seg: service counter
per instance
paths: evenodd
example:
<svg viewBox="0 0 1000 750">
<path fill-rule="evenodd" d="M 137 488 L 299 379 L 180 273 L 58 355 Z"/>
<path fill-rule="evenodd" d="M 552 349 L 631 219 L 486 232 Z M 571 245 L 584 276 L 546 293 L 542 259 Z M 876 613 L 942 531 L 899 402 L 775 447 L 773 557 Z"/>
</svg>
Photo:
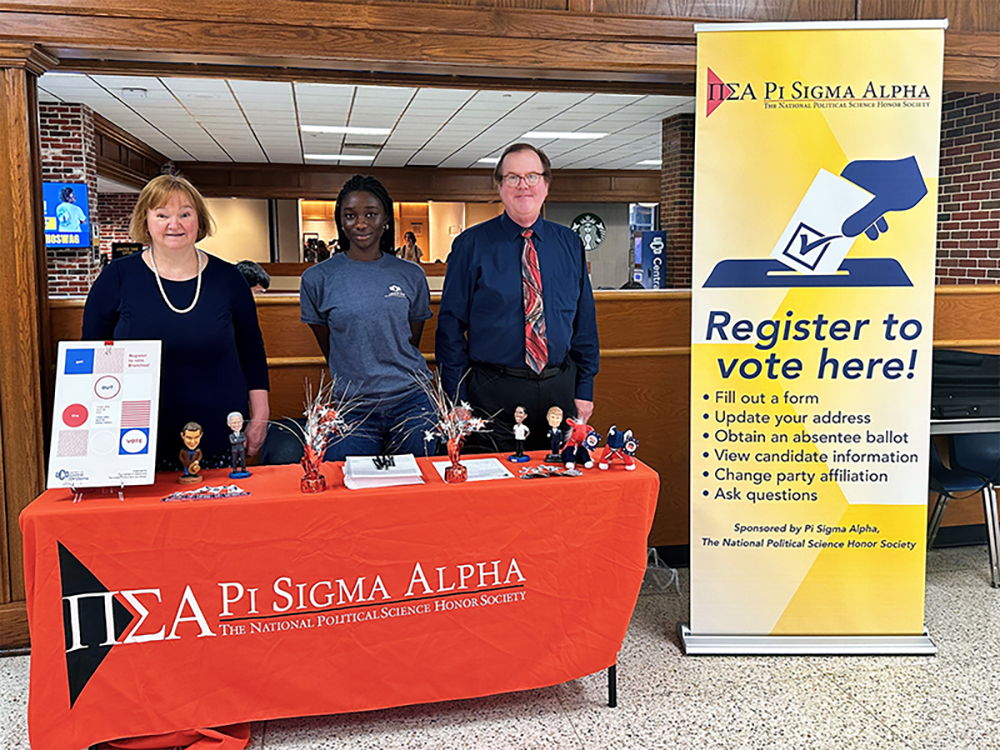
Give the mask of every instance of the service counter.
<svg viewBox="0 0 1000 750">
<path fill-rule="evenodd" d="M 639 456 L 661 476 L 660 496 L 649 542 L 654 545 L 686 545 L 688 541 L 689 442 L 688 427 L 688 401 L 690 370 L 690 290 L 630 291 L 595 291 L 601 347 L 601 367 L 596 383 L 596 408 L 591 422 L 603 433 L 611 423 L 633 430 L 640 441 Z M 266 294 L 257 299 L 271 374 L 271 409 L 274 416 L 300 414 L 306 377 L 316 383 L 325 366 L 309 329 L 299 322 L 298 296 L 294 294 Z M 940 286 L 936 289 L 934 347 L 1000 353 L 1000 285 L 982 286 Z M 52 353 L 58 340 L 79 338 L 83 299 L 50 300 Z M 949 510 L 944 525 L 982 523 L 982 509 L 975 503 L 955 503 Z M 426 323 L 420 349 L 432 363 L 436 316 Z M 432 310 L 436 313 L 441 294 L 432 292 Z"/>
</svg>

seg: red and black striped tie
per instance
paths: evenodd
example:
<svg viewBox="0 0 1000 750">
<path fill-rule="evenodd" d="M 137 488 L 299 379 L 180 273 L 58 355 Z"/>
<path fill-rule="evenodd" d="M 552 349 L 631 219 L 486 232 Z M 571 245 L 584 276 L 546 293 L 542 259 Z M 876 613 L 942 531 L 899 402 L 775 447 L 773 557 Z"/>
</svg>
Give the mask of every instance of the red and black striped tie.
<svg viewBox="0 0 1000 750">
<path fill-rule="evenodd" d="M 540 271 L 537 252 L 531 238 L 533 233 L 531 229 L 524 229 L 521 234 L 525 238 L 522 254 L 522 280 L 525 323 L 525 362 L 535 373 L 540 373 L 547 365 L 548 353 Z"/>
</svg>

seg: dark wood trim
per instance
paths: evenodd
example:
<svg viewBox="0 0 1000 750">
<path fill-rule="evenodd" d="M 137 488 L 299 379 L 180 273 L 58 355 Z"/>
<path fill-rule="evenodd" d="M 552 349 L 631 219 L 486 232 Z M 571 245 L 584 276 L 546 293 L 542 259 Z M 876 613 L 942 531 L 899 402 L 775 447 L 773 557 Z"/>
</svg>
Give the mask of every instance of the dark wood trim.
<svg viewBox="0 0 1000 750">
<path fill-rule="evenodd" d="M 334 0 L 277 0 L 260 8 L 218 0 L 206 0 L 186 10 L 182 21 L 168 7 L 145 0 L 136 6 L 127 0 L 68 0 L 64 3 L 5 0 L 0 1 L 0 27 L 11 42 L 40 44 L 66 63 L 66 68 L 122 72 L 146 66 L 179 66 L 205 70 L 205 75 L 221 75 L 223 67 L 284 68 L 289 76 L 305 70 L 313 80 L 404 82 L 421 85 L 504 86 L 537 89 L 643 90 L 689 94 L 695 67 L 694 22 L 715 19 L 708 17 L 663 18 L 653 14 L 593 13 L 581 8 L 631 8 L 631 4 L 572 5 L 570 10 L 544 10 L 514 7 L 492 8 L 397 2 L 350 4 Z M 946 31 L 945 80 L 948 90 L 991 90 L 1000 87 L 1000 68 L 994 31 Z M 738 14 L 757 19 L 756 3 L 746 3 L 736 12 L 724 14 L 726 21 Z M 819 9 L 818 17 L 843 17 L 843 13 Z"/>
<path fill-rule="evenodd" d="M 416 35 L 439 35 L 445 29 L 451 34 L 493 38 L 501 37 L 540 40 L 630 41 L 637 38 L 662 43 L 693 43 L 693 23 L 713 19 L 700 16 L 680 18 L 612 13 L 607 14 L 519 7 L 489 8 L 431 3 L 395 2 L 373 2 L 353 3 L 340 0 L 275 0 L 263 5 L 208 0 L 185 8 L 184 21 L 211 23 L 217 25 L 264 25 L 297 29 L 329 29 L 379 34 L 388 31 L 406 31 Z M 150 27 L 160 24 L 176 24 L 179 20 L 174 8 L 151 0 L 67 0 L 63 2 L 41 2 L 30 0 L 1 0 L 0 11 L 58 18 L 91 18 L 134 20 Z M 133 40 L 108 38 L 107 47 L 142 49 L 132 44 Z M 51 20 L 52 27 L 61 24 L 61 20 Z M 385 49 L 386 58 L 393 50 Z"/>
<path fill-rule="evenodd" d="M 960 56 L 945 54 L 943 76 L 945 91 L 994 93 L 1000 92 L 1000 58 L 994 57 L 972 56 Z"/>
<path fill-rule="evenodd" d="M 93 115 L 95 132 L 128 148 L 144 158 L 154 162 L 162 163 L 169 161 L 167 157 L 133 135 L 129 133 L 95 111 Z"/>
<path fill-rule="evenodd" d="M 208 197 L 333 199 L 345 181 L 358 171 L 358 166 L 345 166 L 200 162 L 176 162 L 176 166 Z M 490 169 L 439 169 L 431 167 L 381 168 L 364 168 L 364 172 L 382 180 L 395 201 L 497 201 L 498 197 Z M 619 202 L 658 201 L 660 193 L 660 174 L 658 170 L 555 170 L 548 198 L 551 202 Z"/>
<path fill-rule="evenodd" d="M 106 176 L 132 186 L 141 188 L 151 178 L 159 174 L 161 166 L 168 161 L 167 157 L 97 113 L 93 112 L 95 134 L 97 171 L 100 176 Z"/>
<path fill-rule="evenodd" d="M 7 650 L 27 647 L 30 641 L 25 602 L 23 600 L 0 605 L 0 649 Z"/>
<path fill-rule="evenodd" d="M 5 174 L 5 189 L 0 190 L 0 245 L 6 249 L 0 256 L 0 276 L 8 281 L 8 293 L 0 296 L 0 336 L 5 352 L 0 359 L 0 437 L 2 441 L 3 526 L 0 586 L 0 598 L 4 601 L 24 599 L 21 540 L 17 522 L 20 511 L 44 488 L 44 446 L 41 411 L 45 402 L 41 381 L 45 360 L 41 347 L 48 336 L 45 300 L 45 258 L 41 216 L 37 214 L 41 203 L 41 177 L 37 123 L 36 76 L 26 67 L 0 68 L 0 174 Z"/>
<path fill-rule="evenodd" d="M 858 7 L 856 16 L 860 19 L 875 19 L 948 18 L 950 30 L 975 32 L 984 31 L 1000 31 L 1000 17 L 997 13 L 996 0 L 856 0 Z"/>
<path fill-rule="evenodd" d="M 29 42 L 9 42 L 0 41 L 0 68 L 23 68 L 35 75 L 39 75 L 58 66 L 59 60 L 36 45 Z"/>
<path fill-rule="evenodd" d="M 62 4 L 5 0 L 0 3 L 0 25 L 6 39 L 45 45 L 62 60 L 80 59 L 79 67 L 136 72 L 133 65 L 246 66 L 308 70 L 318 80 L 366 79 L 401 83 L 400 76 L 425 84 L 478 86 L 492 80 L 494 86 L 545 87 L 599 88 L 603 90 L 638 89 L 642 84 L 682 91 L 692 85 L 695 61 L 694 22 L 712 18 L 663 18 L 652 15 L 609 14 L 524 8 L 489 8 L 407 3 L 350 4 L 320 0 L 277 0 L 260 9 L 214 0 L 195 5 L 178 21 L 170 10 L 148 2 L 135 6 L 125 0 L 69 0 Z M 950 90 L 989 90 L 1000 86 L 1000 71 L 995 32 L 946 31 L 945 82 Z M 746 7 L 746 15 L 754 16 L 752 3 Z"/>
<path fill-rule="evenodd" d="M 255 80 L 260 81 L 305 82 L 440 88 L 463 88 L 485 90 L 516 90 L 561 92 L 604 93 L 675 96 L 695 96 L 693 70 L 689 80 L 656 80 L 627 81 L 596 78 L 580 79 L 537 77 L 533 74 L 516 77 L 489 76 L 487 72 L 463 75 L 456 80 L 456 74 L 437 72 L 419 73 L 396 71 L 274 67 L 266 65 L 243 65 L 155 61 L 135 62 L 104 59 L 75 59 L 65 56 L 60 63 L 60 71 L 98 74 Z"/>
<path fill-rule="evenodd" d="M 692 44 L 666 42 L 651 36 L 644 20 L 630 23 L 635 35 L 589 37 L 584 23 L 571 29 L 573 18 L 566 19 L 567 29 L 563 38 L 537 38 L 517 32 L 522 28 L 532 28 L 532 20 L 510 17 L 506 32 L 497 24 L 481 23 L 493 13 L 478 13 L 481 22 L 476 30 L 458 31 L 445 20 L 432 31 L 414 32 L 397 17 L 382 29 L 354 29 L 307 24 L 291 28 L 264 19 L 257 23 L 224 23 L 175 19 L 163 20 L 58 14 L 0 12 L 0 25 L 8 39 L 39 42 L 61 57 L 94 57 L 92 50 L 101 50 L 99 57 L 112 59 L 163 60 L 191 59 L 200 55 L 217 62 L 241 64 L 278 63 L 292 67 L 344 67 L 411 72 L 442 72 L 455 75 L 495 75 L 585 78 L 613 75 L 628 80 L 656 80 L 669 70 L 693 70 L 696 53 Z M 452 9 L 428 8 L 420 14 L 435 17 Z M 497 28 L 496 34 L 481 34 L 484 26 Z"/>
</svg>

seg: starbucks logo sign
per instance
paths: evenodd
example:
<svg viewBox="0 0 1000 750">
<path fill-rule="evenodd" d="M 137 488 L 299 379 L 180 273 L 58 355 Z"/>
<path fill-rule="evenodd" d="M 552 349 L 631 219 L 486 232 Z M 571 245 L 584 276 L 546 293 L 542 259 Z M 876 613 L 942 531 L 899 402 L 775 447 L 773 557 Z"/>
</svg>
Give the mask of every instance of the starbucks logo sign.
<svg viewBox="0 0 1000 750">
<path fill-rule="evenodd" d="M 586 251 L 590 251 L 594 250 L 601 244 L 605 237 L 607 232 L 605 224 L 601 218 L 595 214 L 587 212 L 576 217 L 571 224 L 571 230 L 577 234 L 580 238 Z"/>
</svg>

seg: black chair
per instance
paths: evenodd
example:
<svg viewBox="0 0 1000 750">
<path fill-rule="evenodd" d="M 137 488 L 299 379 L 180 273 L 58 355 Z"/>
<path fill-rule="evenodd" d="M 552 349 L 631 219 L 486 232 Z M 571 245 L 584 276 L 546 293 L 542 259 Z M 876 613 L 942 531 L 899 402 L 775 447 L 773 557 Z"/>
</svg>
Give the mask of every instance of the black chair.
<svg viewBox="0 0 1000 750">
<path fill-rule="evenodd" d="M 952 462 L 955 468 L 975 475 L 981 480 L 984 506 L 984 514 L 989 546 L 991 569 L 991 583 L 993 587 L 1000 587 L 1000 523 L 998 519 L 997 498 L 995 485 L 1000 484 L 1000 433 L 971 433 L 953 436 L 951 447 Z"/>
<path fill-rule="evenodd" d="M 951 436 L 950 445 L 951 468 L 943 467 L 932 440 L 931 461 L 931 489 L 940 495 L 931 519 L 928 541 L 928 548 L 940 525 L 945 506 L 952 492 L 982 492 L 985 522 L 988 539 L 992 587 L 1000 587 L 1000 524 L 998 520 L 997 497 L 994 485 L 1000 484 L 1000 433 L 970 433 Z"/>
</svg>

